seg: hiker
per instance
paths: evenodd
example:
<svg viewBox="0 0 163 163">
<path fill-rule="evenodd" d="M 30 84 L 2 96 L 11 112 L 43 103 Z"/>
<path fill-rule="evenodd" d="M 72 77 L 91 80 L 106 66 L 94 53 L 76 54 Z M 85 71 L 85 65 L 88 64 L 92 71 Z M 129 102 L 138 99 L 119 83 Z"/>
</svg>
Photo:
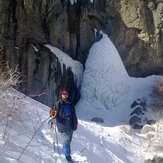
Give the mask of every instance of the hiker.
<svg viewBox="0 0 163 163">
<path fill-rule="evenodd" d="M 55 103 L 50 111 L 50 115 L 51 117 L 56 119 L 56 123 L 58 131 L 58 132 L 62 133 L 60 134 L 63 140 L 63 142 L 62 151 L 65 156 L 67 161 L 71 162 L 72 160 L 70 153 L 71 155 L 71 149 L 70 144 L 72 139 L 73 131 L 74 129 L 74 132 L 77 128 L 77 123 L 78 125 L 75 109 L 73 104 L 69 99 L 69 91 L 65 89 L 63 89 L 60 93 L 61 99 Z"/>
</svg>

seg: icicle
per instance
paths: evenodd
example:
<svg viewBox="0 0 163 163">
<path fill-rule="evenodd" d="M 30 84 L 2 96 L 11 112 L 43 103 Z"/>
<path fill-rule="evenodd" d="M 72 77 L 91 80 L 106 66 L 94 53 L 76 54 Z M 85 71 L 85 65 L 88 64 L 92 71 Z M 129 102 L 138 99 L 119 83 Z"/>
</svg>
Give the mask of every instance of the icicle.
<svg viewBox="0 0 163 163">
<path fill-rule="evenodd" d="M 36 52 L 40 51 L 32 44 L 32 46 Z"/>
<path fill-rule="evenodd" d="M 94 29 L 95 35 L 95 39 L 97 39 L 97 29 Z"/>
<path fill-rule="evenodd" d="M 70 0 L 72 6 L 74 3 L 77 3 L 77 0 Z"/>
<path fill-rule="evenodd" d="M 60 61 L 61 71 L 63 76 L 63 63 L 64 62 Z"/>
<path fill-rule="evenodd" d="M 71 5 L 74 5 L 72 4 L 77 3 L 77 0 L 70 0 Z M 93 3 L 93 0 L 90 0 L 91 3 Z"/>
<path fill-rule="evenodd" d="M 99 33 L 102 35 L 103 39 L 104 37 L 108 37 L 108 35 L 102 32 L 102 31 L 101 29 Z"/>
<path fill-rule="evenodd" d="M 72 6 L 74 4 L 74 0 L 70 0 Z"/>
<path fill-rule="evenodd" d="M 27 3 L 27 0 L 24 0 L 24 5 L 28 4 Z"/>
</svg>

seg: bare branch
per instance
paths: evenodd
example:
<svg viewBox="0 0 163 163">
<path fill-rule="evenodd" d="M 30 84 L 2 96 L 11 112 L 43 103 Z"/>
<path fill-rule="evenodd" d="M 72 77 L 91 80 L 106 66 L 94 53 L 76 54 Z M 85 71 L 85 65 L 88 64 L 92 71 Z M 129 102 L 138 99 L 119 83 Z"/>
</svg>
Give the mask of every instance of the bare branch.
<svg viewBox="0 0 163 163">
<path fill-rule="evenodd" d="M 26 150 L 30 145 L 32 141 L 40 130 L 45 122 L 49 119 L 49 117 L 46 119 L 42 121 L 43 120 L 40 121 L 41 117 L 40 116 L 38 113 L 38 118 L 39 118 L 37 122 L 36 121 L 35 126 L 33 123 L 33 127 L 34 131 L 31 138 L 30 139 L 26 145 L 23 149 L 20 155 L 17 160 L 18 162 Z M 40 125 L 39 122 L 40 122 L 41 122 Z M 38 128 L 37 126 L 39 124 Z"/>
</svg>

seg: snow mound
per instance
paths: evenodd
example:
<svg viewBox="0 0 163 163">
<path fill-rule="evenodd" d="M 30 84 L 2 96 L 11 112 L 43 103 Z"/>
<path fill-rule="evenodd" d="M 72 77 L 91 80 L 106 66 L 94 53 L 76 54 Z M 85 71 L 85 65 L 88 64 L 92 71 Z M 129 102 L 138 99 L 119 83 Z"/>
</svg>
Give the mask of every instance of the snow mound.
<svg viewBox="0 0 163 163">
<path fill-rule="evenodd" d="M 109 38 L 105 35 L 102 39 L 93 45 L 90 50 L 89 53 L 86 63 L 85 70 L 83 76 L 81 91 L 81 99 L 79 103 L 78 107 L 83 106 L 83 103 L 86 103 L 94 108 L 99 109 L 101 109 L 101 107 L 106 109 L 110 109 L 119 105 L 127 95 L 129 88 L 129 77 L 123 64 L 118 52 L 113 44 Z"/>
</svg>

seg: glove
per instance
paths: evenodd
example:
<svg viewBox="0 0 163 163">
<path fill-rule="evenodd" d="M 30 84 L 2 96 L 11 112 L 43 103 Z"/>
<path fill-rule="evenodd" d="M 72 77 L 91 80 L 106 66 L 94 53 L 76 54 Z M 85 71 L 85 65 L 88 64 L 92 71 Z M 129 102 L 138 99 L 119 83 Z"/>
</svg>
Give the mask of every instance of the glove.
<svg viewBox="0 0 163 163">
<path fill-rule="evenodd" d="M 77 128 L 78 124 L 75 124 L 73 130 L 75 131 Z"/>
<path fill-rule="evenodd" d="M 50 111 L 50 117 L 55 118 L 56 116 L 57 111 L 53 110 L 52 108 Z"/>
</svg>

